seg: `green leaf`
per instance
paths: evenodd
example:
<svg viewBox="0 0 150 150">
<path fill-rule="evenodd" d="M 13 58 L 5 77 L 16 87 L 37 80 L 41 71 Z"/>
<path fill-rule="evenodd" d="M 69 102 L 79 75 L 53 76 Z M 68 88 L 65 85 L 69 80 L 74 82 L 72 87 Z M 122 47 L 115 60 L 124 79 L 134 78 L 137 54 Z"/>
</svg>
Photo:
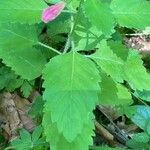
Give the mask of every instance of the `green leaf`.
<svg viewBox="0 0 150 150">
<path fill-rule="evenodd" d="M 117 21 L 118 22 L 120 26 L 124 26 L 130 28 L 143 29 L 148 26 L 150 25 L 150 11 L 149 13 L 150 7 L 150 3 L 148 1 L 144 0 L 127 0 L 123 2 L 120 0 L 112 0 L 111 7 L 111 8 L 113 11 L 114 16 L 116 17 Z"/>
<path fill-rule="evenodd" d="M 46 3 L 42 0 L 1 0 L 0 11 L 0 22 L 3 23 L 9 22 L 10 23 L 18 22 L 23 23 L 28 23 L 30 24 L 35 23 L 39 23 L 41 20 L 42 12 L 45 7 L 47 7 Z"/>
<path fill-rule="evenodd" d="M 32 106 L 30 110 L 29 109 L 29 114 L 32 118 L 36 118 L 37 117 L 42 116 L 43 112 L 43 110 L 44 102 L 41 96 L 40 96 L 36 98 L 32 104 Z"/>
<path fill-rule="evenodd" d="M 41 135 L 43 130 L 42 126 L 37 126 L 34 130 L 32 134 L 32 141 L 35 142 L 39 140 L 37 139 L 39 139 Z"/>
<path fill-rule="evenodd" d="M 117 90 L 116 83 L 111 79 L 113 78 L 106 76 L 108 75 L 103 74 L 103 76 L 101 73 L 102 80 L 100 84 L 101 89 L 100 100 L 99 99 L 100 103 L 100 104 L 105 105 L 117 105 L 119 102 L 117 95 Z"/>
<path fill-rule="evenodd" d="M 89 57 L 96 61 L 99 66 L 100 66 L 103 71 L 109 75 L 116 81 L 123 82 L 124 76 L 123 70 L 124 62 L 118 57 L 113 52 L 107 44 L 106 40 L 102 40 L 100 44 L 100 46 L 99 50 L 97 50 L 95 54 L 94 54 Z"/>
<path fill-rule="evenodd" d="M 37 44 L 37 40 L 36 27 L 34 26 L 25 25 L 21 24 L 4 24 L 0 26 L 0 57 L 6 65 L 11 67 L 16 73 L 17 74 L 21 76 L 22 78 L 30 80 L 34 79 L 39 76 L 41 75 L 43 68 L 46 62 L 45 58 L 43 57 L 42 53 L 34 48 L 33 47 L 34 44 Z"/>
<path fill-rule="evenodd" d="M 118 58 L 119 56 L 122 60 L 126 61 L 127 59 L 129 50 L 124 46 L 126 45 L 123 45 L 121 41 L 109 41 L 108 44 L 113 51 L 117 56 Z"/>
<path fill-rule="evenodd" d="M 32 86 L 34 83 L 34 81 L 30 82 L 32 81 L 24 81 L 24 82 L 21 87 L 21 89 L 20 89 L 23 94 L 24 97 L 27 98 L 28 98 L 33 88 Z"/>
<path fill-rule="evenodd" d="M 128 90 L 127 88 L 120 84 L 117 84 L 117 91 L 118 89 L 117 95 L 120 103 L 118 104 L 123 105 L 131 105 L 133 102 L 131 94 Z"/>
<path fill-rule="evenodd" d="M 139 98 L 148 102 L 150 102 L 150 91 L 144 90 L 142 91 L 136 90 L 134 93 L 135 96 Z"/>
<path fill-rule="evenodd" d="M 31 150 L 32 146 L 31 148 L 32 143 L 30 133 L 28 132 L 24 129 L 23 129 L 21 130 L 20 131 L 20 139 L 16 139 L 11 142 L 12 146 L 17 150 L 26 150 L 24 149 L 28 150 Z"/>
<path fill-rule="evenodd" d="M 87 51 L 90 50 L 95 50 L 93 49 L 98 48 L 99 42 L 101 40 L 102 32 L 96 28 L 96 27 L 92 25 L 82 12 L 81 11 L 79 17 L 78 15 L 78 20 L 77 25 L 76 25 L 72 36 L 73 36 L 74 41 L 75 45 L 75 49 L 76 51 L 83 50 Z"/>
<path fill-rule="evenodd" d="M 139 54 L 137 54 L 139 53 L 133 50 L 130 50 L 127 60 L 125 64 L 125 70 L 124 68 L 125 74 L 125 78 L 131 86 L 133 89 L 137 89 L 141 91 L 144 89 L 145 90 L 150 90 L 150 74 L 148 74 L 144 66 L 143 65 L 143 61 L 141 59 Z"/>
<path fill-rule="evenodd" d="M 114 27 L 114 20 L 111 9 L 109 8 L 109 4 L 105 3 L 103 3 L 99 0 L 86 0 L 84 5 L 85 13 L 87 17 L 92 24 L 93 25 L 97 27 L 99 31 L 100 29 L 106 36 L 110 35 L 113 31 L 112 31 Z"/>
<path fill-rule="evenodd" d="M 132 118 L 135 114 L 137 110 L 137 107 L 135 106 L 121 106 L 119 107 L 118 108 L 118 112 L 120 116 L 125 115 L 129 118 Z"/>
<path fill-rule="evenodd" d="M 58 34 L 67 33 L 65 34 L 69 33 L 70 29 L 70 21 L 71 15 L 69 14 L 63 13 L 61 14 L 54 20 L 53 21 L 48 23 L 47 28 L 48 26 L 47 33 L 48 33 L 50 37 L 52 37 Z"/>
<path fill-rule="evenodd" d="M 149 149 L 149 145 L 150 146 L 148 143 L 150 139 L 149 135 L 147 133 L 143 132 L 142 133 L 138 133 L 133 136 L 131 140 L 127 141 L 127 144 L 129 147 L 139 149 L 137 148 L 142 149 Z"/>
<path fill-rule="evenodd" d="M 100 100 L 99 99 L 100 104 L 105 105 L 115 106 L 118 105 L 128 105 L 132 103 L 132 99 L 131 95 L 126 88 L 122 86 L 123 85 L 117 83 L 110 77 L 103 74 L 103 76 L 101 73 L 102 79 L 102 80 L 100 84 L 101 89 Z"/>
<path fill-rule="evenodd" d="M 53 123 L 57 123 L 57 127 L 60 134 L 61 132 L 67 140 L 71 143 L 76 138 L 79 133 L 80 135 L 84 125 L 89 118 L 89 113 L 94 109 L 95 105 L 98 101 L 98 96 L 97 94 L 100 89 L 98 82 L 100 81 L 100 77 L 96 68 L 93 62 L 87 58 L 81 55 L 76 52 L 70 52 L 70 53 L 63 55 L 55 57 L 48 63 L 44 71 L 44 85 L 45 91 L 44 93 L 45 107 L 44 111 L 51 110 L 51 118 Z"/>
<path fill-rule="evenodd" d="M 51 148 L 51 150 L 83 150 L 87 150 L 89 145 L 92 145 L 93 143 L 92 137 L 90 136 L 94 136 L 93 132 L 94 126 L 90 119 L 89 122 L 85 125 L 84 126 L 82 130 L 81 134 L 78 135 L 74 141 L 70 142 L 65 139 L 63 135 L 59 133 L 56 123 L 52 123 L 50 116 L 50 112 L 48 109 L 45 113 L 43 120 L 43 126 L 45 129 L 45 134 L 47 138 L 47 140 L 50 144 Z"/>
<path fill-rule="evenodd" d="M 5 89 L 9 91 L 14 91 L 16 88 L 20 87 L 23 82 L 23 79 L 18 78 L 18 77 L 14 72 L 10 70 L 11 69 L 5 66 L 2 66 L 0 69 L 0 90 Z"/>
<path fill-rule="evenodd" d="M 20 138 L 18 138 L 12 141 L 11 144 L 14 149 L 15 147 L 15 150 L 33 150 L 35 148 L 40 146 L 44 144 L 45 142 L 43 138 L 40 138 L 40 137 L 42 133 L 42 128 L 43 127 L 39 126 L 34 129 L 36 130 L 34 130 L 32 135 L 27 131 L 25 129 L 21 129 L 20 132 Z"/>
<path fill-rule="evenodd" d="M 5 89 L 8 91 L 12 92 L 13 91 L 18 88 L 22 85 L 24 80 L 20 78 L 18 78 L 17 74 L 16 77 L 13 79 L 7 84 Z"/>
</svg>

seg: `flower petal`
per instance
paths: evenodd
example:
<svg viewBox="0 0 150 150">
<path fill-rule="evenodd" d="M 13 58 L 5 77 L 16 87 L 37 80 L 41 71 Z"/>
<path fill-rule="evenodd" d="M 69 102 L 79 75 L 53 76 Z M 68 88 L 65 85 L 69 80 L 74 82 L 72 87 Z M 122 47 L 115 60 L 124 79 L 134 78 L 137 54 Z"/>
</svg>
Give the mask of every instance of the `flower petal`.
<svg viewBox="0 0 150 150">
<path fill-rule="evenodd" d="M 47 8 L 43 11 L 42 17 L 42 21 L 46 23 L 48 23 L 48 22 L 53 20 L 58 16 L 59 16 L 63 9 L 64 9 L 65 5 L 65 3 L 64 2 L 60 2 Z"/>
</svg>

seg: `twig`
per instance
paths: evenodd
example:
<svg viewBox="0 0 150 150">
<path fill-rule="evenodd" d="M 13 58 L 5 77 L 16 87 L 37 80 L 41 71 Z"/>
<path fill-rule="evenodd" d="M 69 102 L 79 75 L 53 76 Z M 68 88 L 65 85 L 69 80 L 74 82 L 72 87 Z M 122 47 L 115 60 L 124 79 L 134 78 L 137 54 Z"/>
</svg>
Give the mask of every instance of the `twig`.
<svg viewBox="0 0 150 150">
<path fill-rule="evenodd" d="M 104 137 L 108 142 L 109 140 L 109 144 L 111 142 L 112 143 L 114 139 L 114 136 L 100 124 L 95 120 L 94 121 L 95 127 L 96 127 L 100 135 Z"/>
</svg>

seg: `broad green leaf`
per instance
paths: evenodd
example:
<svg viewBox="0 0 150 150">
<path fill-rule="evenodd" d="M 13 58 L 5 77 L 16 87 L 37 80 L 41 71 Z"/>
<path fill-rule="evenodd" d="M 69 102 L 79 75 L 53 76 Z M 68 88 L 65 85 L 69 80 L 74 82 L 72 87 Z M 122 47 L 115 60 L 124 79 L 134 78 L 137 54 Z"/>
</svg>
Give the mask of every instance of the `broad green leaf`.
<svg viewBox="0 0 150 150">
<path fill-rule="evenodd" d="M 42 0 L 1 0 L 0 9 L 0 22 L 3 23 L 9 22 L 12 23 L 17 22 L 24 23 L 28 23 L 30 24 L 35 23 L 39 23 L 41 20 L 42 13 L 43 9 L 47 7 L 46 3 Z"/>
<path fill-rule="evenodd" d="M 136 90 L 134 94 L 135 96 L 143 100 L 150 102 L 150 91 L 144 90 L 142 91 Z"/>
<path fill-rule="evenodd" d="M 37 44 L 38 40 L 37 42 L 36 27 L 34 26 L 32 26 L 20 24 L 4 24 L 0 26 L 0 57 L 6 65 L 12 68 L 16 73 L 17 74 L 21 76 L 22 78 L 30 80 L 34 79 L 39 76 L 41 75 L 43 68 L 46 62 L 45 58 L 44 57 L 40 51 L 35 49 L 32 45 Z"/>
<path fill-rule="evenodd" d="M 109 75 L 116 81 L 123 82 L 124 75 L 123 70 L 124 62 L 118 57 L 113 52 L 107 44 L 107 43 L 104 39 L 100 44 L 100 48 L 97 50 L 95 54 L 91 55 L 90 54 L 90 58 L 91 58 L 96 61 L 99 66 L 100 66 L 103 71 Z"/>
<path fill-rule="evenodd" d="M 144 149 L 145 150 L 149 149 L 150 145 L 148 143 L 150 139 L 150 137 L 147 133 L 143 132 L 142 133 L 138 133 L 133 136 L 131 140 L 127 141 L 127 145 L 131 148 L 140 149 Z"/>
<path fill-rule="evenodd" d="M 75 141 L 70 142 L 65 139 L 63 135 L 59 133 L 56 123 L 52 123 L 51 119 L 49 115 L 50 113 L 48 109 L 45 113 L 43 120 L 43 125 L 47 141 L 51 144 L 50 145 L 51 150 L 83 150 L 88 150 L 88 146 L 93 144 L 93 141 L 91 136 L 94 136 L 93 131 L 94 127 L 90 119 L 86 126 L 85 124 L 81 132 L 74 140 Z"/>
<path fill-rule="evenodd" d="M 148 74 L 144 66 L 139 54 L 135 51 L 134 50 L 130 50 L 127 60 L 125 64 L 125 70 L 124 68 L 125 74 L 125 79 L 126 79 L 133 89 L 137 89 L 141 91 L 144 89 L 145 90 L 150 90 L 150 74 Z"/>
<path fill-rule="evenodd" d="M 122 2 L 121 0 L 112 0 L 111 7 L 111 8 L 113 11 L 113 13 L 116 18 L 116 19 L 120 26 L 124 26 L 130 28 L 144 29 L 146 27 L 150 25 L 150 3 L 148 1 L 144 0 L 126 0 Z"/>
<path fill-rule="evenodd" d="M 97 95 L 100 90 L 98 83 L 100 81 L 100 77 L 96 68 L 93 62 L 87 58 L 81 55 L 76 52 L 70 52 L 70 53 L 63 55 L 55 57 L 47 64 L 44 70 L 44 86 L 45 90 L 44 95 L 44 100 L 46 100 L 45 105 L 45 110 L 51 110 L 51 116 L 52 122 L 57 124 L 58 131 L 63 134 L 66 139 L 71 142 L 76 138 L 79 133 L 80 135 L 84 125 L 89 118 L 89 113 L 94 109 L 95 105 L 98 101 L 98 95 Z"/>
<path fill-rule="evenodd" d="M 84 4 L 85 14 L 91 23 L 98 28 L 98 30 L 102 31 L 106 36 L 110 35 L 113 31 L 114 25 L 114 20 L 111 9 L 109 8 L 109 4 L 105 3 L 103 3 L 99 0 L 86 0 Z"/>
</svg>

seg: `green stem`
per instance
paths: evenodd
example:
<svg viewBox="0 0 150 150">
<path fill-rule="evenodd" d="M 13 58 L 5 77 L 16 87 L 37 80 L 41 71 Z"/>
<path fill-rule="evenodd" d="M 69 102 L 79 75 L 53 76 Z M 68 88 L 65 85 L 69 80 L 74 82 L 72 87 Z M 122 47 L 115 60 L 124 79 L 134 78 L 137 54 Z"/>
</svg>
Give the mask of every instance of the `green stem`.
<svg viewBox="0 0 150 150">
<path fill-rule="evenodd" d="M 62 53 L 55 49 L 43 43 L 39 42 L 38 41 L 39 46 L 40 44 L 41 46 L 51 50 L 52 51 L 60 55 L 61 53 L 62 55 Z"/>
<path fill-rule="evenodd" d="M 77 15 L 75 19 L 73 13 L 71 16 L 71 29 L 69 34 L 68 37 L 64 50 L 63 54 L 65 54 L 68 50 L 70 47 L 71 44 L 71 48 L 74 49 L 74 41 L 72 37 L 72 35 L 78 22 L 78 20 L 80 13 L 82 4 L 84 1 L 85 0 L 81 0 L 79 5 L 79 9 L 76 14 Z"/>
</svg>

